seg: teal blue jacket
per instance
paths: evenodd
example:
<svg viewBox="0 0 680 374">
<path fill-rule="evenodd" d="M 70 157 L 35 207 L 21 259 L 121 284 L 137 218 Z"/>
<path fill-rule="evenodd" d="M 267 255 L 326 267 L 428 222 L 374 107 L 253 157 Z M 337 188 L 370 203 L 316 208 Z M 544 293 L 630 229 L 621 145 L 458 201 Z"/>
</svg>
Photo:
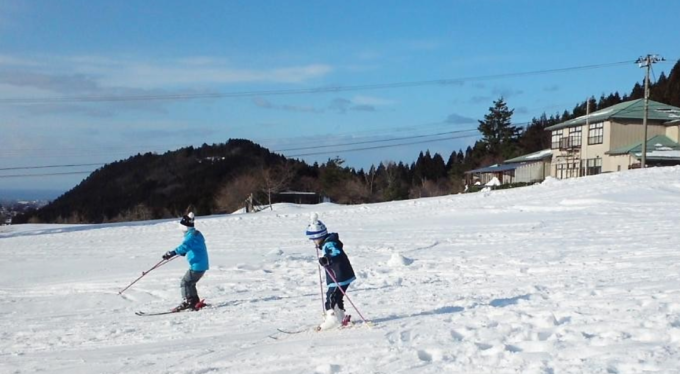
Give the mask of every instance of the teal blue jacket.
<svg viewBox="0 0 680 374">
<path fill-rule="evenodd" d="M 199 271 L 203 272 L 209 270 L 209 260 L 204 237 L 199 231 L 194 228 L 188 228 L 187 232 L 185 233 L 183 242 L 174 250 L 178 255 L 185 256 L 190 265 L 190 269 L 193 271 Z"/>
</svg>

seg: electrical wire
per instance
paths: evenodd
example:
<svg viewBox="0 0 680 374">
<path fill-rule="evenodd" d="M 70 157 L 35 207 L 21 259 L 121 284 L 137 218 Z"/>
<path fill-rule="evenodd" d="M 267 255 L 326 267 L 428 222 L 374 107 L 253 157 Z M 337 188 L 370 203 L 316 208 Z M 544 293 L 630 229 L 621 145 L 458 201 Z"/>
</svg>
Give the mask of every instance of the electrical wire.
<svg viewBox="0 0 680 374">
<path fill-rule="evenodd" d="M 5 178 L 17 178 L 22 177 L 20 178 L 29 177 L 37 177 L 52 176 L 67 175 L 86 174 L 90 174 L 94 171 L 81 171 L 79 172 L 71 172 L 55 173 L 33 174 L 26 174 L 4 175 L 0 175 L 0 179 Z"/>
<path fill-rule="evenodd" d="M 87 166 L 93 166 L 102 165 L 102 163 L 90 163 L 86 164 L 77 164 L 57 165 L 35 166 L 20 167 L 16 167 L 0 168 L 0 171 L 15 170 L 39 169 L 52 168 L 78 167 Z"/>
<path fill-rule="evenodd" d="M 564 72 L 602 68 L 633 63 L 636 61 L 624 61 L 553 69 L 549 69 L 533 71 L 458 78 L 449 78 L 417 81 L 385 83 L 358 85 L 336 86 L 319 87 L 306 89 L 292 89 L 228 92 L 169 94 L 114 96 L 84 96 L 62 97 L 28 98 L 6 98 L 0 99 L 0 105 L 7 104 L 40 104 L 118 102 L 151 101 L 176 101 L 200 99 L 217 99 L 251 97 L 331 93 L 364 90 L 374 90 L 435 85 L 444 86 L 472 81 L 481 81 L 505 78 L 521 77 Z"/>
<path fill-rule="evenodd" d="M 273 150 L 273 152 L 284 152 L 302 150 L 312 149 L 344 146 L 365 144 L 386 142 L 420 138 L 433 136 L 437 136 L 457 133 L 473 131 L 479 131 L 476 129 L 466 129 L 468 130 L 463 130 L 444 132 L 435 134 L 421 135 L 416 136 L 377 140 L 347 143 L 334 144 L 319 146 L 314 146 L 293 148 L 277 150 Z"/>
<path fill-rule="evenodd" d="M 470 135 L 440 139 L 429 140 L 399 144 L 392 145 L 388 145 L 369 147 L 360 148 L 337 151 L 328 151 L 311 153 L 299 154 L 287 155 L 285 156 L 291 158 L 294 157 L 299 157 L 316 155 L 345 153 L 350 152 L 370 150 L 388 148 L 410 145 L 427 143 L 466 138 L 479 137 L 479 134 L 475 135 Z"/>
<path fill-rule="evenodd" d="M 338 154 L 343 153 L 396 147 L 442 141 L 448 140 L 474 137 L 478 137 L 479 133 L 474 135 L 469 135 L 453 137 L 448 137 L 441 139 L 434 139 L 396 144 L 340 150 L 327 151 L 288 155 L 285 157 L 300 157 L 314 155 L 318 155 L 334 153 Z M 39 174 L 26 174 L 4 175 L 0 175 L 0 178 L 35 177 L 51 176 L 77 174 L 87 174 L 93 171 L 83 171 L 81 172 L 47 173 Z M 69 165 L 52 165 L 46 166 L 20 167 L 4 168 L 0 170 L 12 170 L 31 169 L 46 168 L 69 167 L 96 165 L 102 164 L 71 164 Z M 461 131 L 427 135 L 412 137 L 411 138 L 421 138 L 427 136 L 440 136 L 443 134 L 447 135 L 453 133 L 467 132 L 472 130 L 461 130 Z M 343 146 L 351 145 L 364 144 L 374 142 L 382 142 L 388 140 L 375 140 L 377 141 L 365 142 L 348 143 Z M 304 149 L 310 149 L 329 148 L 328 144 L 323 146 L 309 147 Z M 391 139 L 390 141 L 409 139 L 409 138 L 401 138 L 399 139 Z"/>
<path fill-rule="evenodd" d="M 429 134 L 425 134 L 386 139 L 381 139 L 343 143 L 291 148 L 283 149 L 274 149 L 270 152 L 279 153 L 295 151 L 332 148 L 335 147 L 340 147 L 389 142 L 405 140 L 420 139 L 428 137 L 466 133 L 471 131 L 478 132 L 476 128 L 465 129 Z M 0 168 L 0 171 L 57 168 L 79 167 L 86 166 L 101 166 L 107 164 L 102 162 L 100 163 L 66 164 L 56 165 L 44 165 Z M 386 146 L 362 148 L 344 150 L 328 151 L 318 154 L 324 154 L 336 152 L 350 152 L 360 150 L 365 150 L 383 148 L 387 148 L 397 146 L 426 143 L 431 140 L 414 142 Z M 478 136 L 478 134 L 460 137 L 452 137 L 444 139 L 433 139 L 430 141 L 437 141 L 462 138 L 474 136 Z M 529 122 L 514 123 L 513 126 L 521 126 L 529 124 Z M 312 154 L 301 154 L 288 157 L 304 156 Z"/>
</svg>

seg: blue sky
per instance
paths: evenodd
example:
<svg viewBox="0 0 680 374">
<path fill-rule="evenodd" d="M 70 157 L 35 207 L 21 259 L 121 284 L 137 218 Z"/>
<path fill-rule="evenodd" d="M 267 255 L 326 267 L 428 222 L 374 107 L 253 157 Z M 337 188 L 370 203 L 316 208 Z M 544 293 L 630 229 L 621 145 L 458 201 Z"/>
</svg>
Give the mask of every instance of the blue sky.
<svg viewBox="0 0 680 374">
<path fill-rule="evenodd" d="M 654 65 L 654 76 L 669 71 L 680 56 L 679 2 L 665 1 L 528 1 L 474 0 L 417 2 L 409 1 L 198 1 L 3 1 L 0 5 L 0 170 L 0 190 L 48 188 L 66 191 L 79 183 L 87 174 L 17 177 L 9 175 L 72 173 L 92 170 L 98 166 L 28 169 L 20 167 L 107 163 L 147 151 L 163 152 L 186 146 L 226 142 L 230 138 L 248 138 L 274 151 L 313 162 L 341 156 L 349 167 L 364 168 L 382 161 L 413 162 L 421 151 L 439 152 L 444 158 L 478 139 L 473 130 L 495 100 L 502 96 L 514 111 L 513 122 L 522 124 L 544 113 L 552 114 L 569 110 L 588 96 L 614 92 L 629 93 L 634 84 L 643 80 L 644 71 L 631 61 L 652 52 L 670 61 Z M 593 65 L 603 67 L 523 75 L 517 74 Z M 406 146 L 357 151 L 347 149 L 417 142 Z M 387 140 L 395 137 L 406 140 L 337 147 L 332 145 Z M 174 95 L 193 98 L 178 100 L 147 100 Z M 96 102 L 83 100 L 91 97 L 113 99 Z M 387 88 L 369 89 L 364 86 L 385 84 Z M 72 99 L 65 102 L 49 102 L 54 99 Z"/>
</svg>

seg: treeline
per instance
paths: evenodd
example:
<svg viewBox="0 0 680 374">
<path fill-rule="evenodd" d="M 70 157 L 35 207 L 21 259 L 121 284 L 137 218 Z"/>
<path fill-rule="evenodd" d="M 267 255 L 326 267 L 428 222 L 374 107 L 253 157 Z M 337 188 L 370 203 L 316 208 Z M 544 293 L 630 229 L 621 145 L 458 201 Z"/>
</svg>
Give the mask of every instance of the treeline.
<svg viewBox="0 0 680 374">
<path fill-rule="evenodd" d="M 586 114 L 587 102 L 578 103 L 572 110 L 533 118 L 525 127 L 512 124 L 513 109 L 509 109 L 503 98 L 498 98 L 478 125 L 481 137 L 474 145 L 453 152 L 447 157 L 425 151 L 412 163 L 383 162 L 366 170 L 346 167 L 342 159 L 330 159 L 324 163 L 311 165 L 276 154 L 248 140 L 233 139 L 221 144 L 203 145 L 199 148 L 189 147 L 159 155 L 150 153 L 137 155 L 105 166 L 97 170 L 77 186 L 43 208 L 16 217 L 14 222 L 91 223 L 143 220 L 178 217 L 191 205 L 198 215 L 234 212 L 244 206 L 245 200 L 252 196 L 259 202 L 270 203 L 278 191 L 291 190 L 316 192 L 340 204 L 372 203 L 457 193 L 464 190 L 464 172 L 550 147 L 550 132 L 544 131 L 546 127 Z M 650 99 L 680 107 L 680 63 L 676 63 L 668 76 L 662 73 L 657 81 L 650 88 Z M 644 86 L 638 82 L 629 94 L 621 95 L 617 92 L 589 99 L 591 112 L 644 96 Z"/>
</svg>

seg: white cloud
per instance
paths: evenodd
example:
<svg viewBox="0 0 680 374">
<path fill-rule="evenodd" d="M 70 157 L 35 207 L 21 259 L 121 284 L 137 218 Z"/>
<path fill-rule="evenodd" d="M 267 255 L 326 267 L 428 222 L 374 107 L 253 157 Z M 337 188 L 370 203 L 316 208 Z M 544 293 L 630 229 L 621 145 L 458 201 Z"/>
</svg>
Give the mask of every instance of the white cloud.
<svg viewBox="0 0 680 374">
<path fill-rule="evenodd" d="M 145 89 L 174 88 L 180 86 L 188 88 L 203 87 L 234 83 L 301 83 L 328 75 L 334 70 L 332 66 L 326 64 L 314 63 L 296 66 L 255 68 L 234 67 L 225 60 L 203 56 L 187 57 L 170 61 L 151 61 L 132 58 L 113 58 L 86 55 L 74 56 L 36 56 L 29 58 L 18 56 L 0 55 L 0 67 L 8 74 L 18 73 L 23 74 L 38 74 L 51 77 L 50 80 L 61 80 L 65 77 L 83 76 L 95 81 L 99 86 Z"/>
<path fill-rule="evenodd" d="M 313 64 L 302 66 L 262 69 L 250 69 L 236 68 L 225 65 L 204 63 L 199 64 L 193 63 L 162 64 L 144 63 L 123 64 L 119 69 L 92 70 L 102 75 L 102 83 L 111 85 L 120 84 L 145 88 L 183 86 L 188 85 L 194 87 L 199 86 L 236 83 L 300 83 L 327 75 L 333 70 L 330 66 L 322 64 Z"/>
<path fill-rule="evenodd" d="M 396 104 L 393 100 L 385 99 L 377 97 L 369 96 L 364 96 L 358 95 L 360 96 L 355 96 L 350 100 L 356 105 L 361 105 L 380 106 L 384 106 Z"/>
<path fill-rule="evenodd" d="M 313 106 L 309 105 L 291 105 L 289 104 L 277 105 L 266 99 L 261 97 L 256 97 L 251 100 L 256 106 L 265 109 L 281 110 L 286 111 L 296 112 L 319 113 L 324 111 L 317 109 Z"/>
</svg>

